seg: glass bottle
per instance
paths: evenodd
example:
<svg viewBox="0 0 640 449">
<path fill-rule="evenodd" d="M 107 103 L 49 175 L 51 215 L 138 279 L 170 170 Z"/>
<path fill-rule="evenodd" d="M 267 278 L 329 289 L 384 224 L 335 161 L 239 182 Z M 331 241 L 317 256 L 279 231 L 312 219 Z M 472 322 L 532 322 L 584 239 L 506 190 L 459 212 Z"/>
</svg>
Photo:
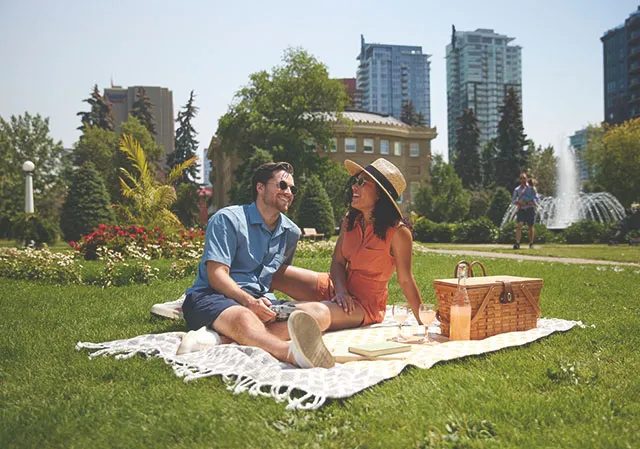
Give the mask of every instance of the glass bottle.
<svg viewBox="0 0 640 449">
<path fill-rule="evenodd" d="M 471 306 L 466 287 L 467 275 L 467 266 L 463 264 L 458 266 L 457 276 L 458 282 L 457 290 L 452 300 L 450 318 L 450 340 L 470 340 L 471 312 Z"/>
</svg>

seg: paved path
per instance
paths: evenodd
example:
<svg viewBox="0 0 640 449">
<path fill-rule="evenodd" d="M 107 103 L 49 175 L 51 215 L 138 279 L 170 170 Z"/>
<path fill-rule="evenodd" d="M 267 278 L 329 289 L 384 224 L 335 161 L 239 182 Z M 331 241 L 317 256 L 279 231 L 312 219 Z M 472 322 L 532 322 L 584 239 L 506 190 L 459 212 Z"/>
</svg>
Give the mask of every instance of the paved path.
<svg viewBox="0 0 640 449">
<path fill-rule="evenodd" d="M 471 250 L 461 248 L 453 250 L 444 249 L 426 248 L 420 245 L 414 244 L 417 250 L 425 252 L 444 254 L 461 254 L 484 257 L 488 257 L 510 259 L 517 259 L 539 261 L 578 264 L 609 265 L 640 267 L 638 263 L 588 259 L 555 257 L 543 256 L 526 255 L 519 253 L 512 254 L 495 252 Z"/>
</svg>

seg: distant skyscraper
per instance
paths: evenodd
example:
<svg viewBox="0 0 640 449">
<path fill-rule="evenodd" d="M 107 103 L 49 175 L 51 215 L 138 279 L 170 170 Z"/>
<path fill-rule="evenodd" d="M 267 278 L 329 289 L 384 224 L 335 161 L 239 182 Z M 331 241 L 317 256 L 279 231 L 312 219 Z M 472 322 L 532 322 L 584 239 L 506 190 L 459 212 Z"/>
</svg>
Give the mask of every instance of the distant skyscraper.
<svg viewBox="0 0 640 449">
<path fill-rule="evenodd" d="M 112 109 L 115 120 L 116 131 L 120 133 L 120 124 L 127 120 L 135 102 L 138 89 L 144 88 L 153 106 L 151 111 L 156 123 L 156 134 L 155 139 L 158 144 L 164 147 L 165 151 L 165 155 L 174 151 L 175 128 L 174 127 L 174 115 L 172 95 L 172 91 L 166 88 L 151 86 L 135 86 L 124 88 L 117 86 L 104 89 L 104 97 L 112 103 Z M 160 165 L 165 165 L 163 160 Z"/>
<path fill-rule="evenodd" d="M 203 167 L 203 178 L 201 184 L 205 186 L 206 187 L 212 187 L 212 182 L 211 184 L 210 176 L 212 169 L 212 161 L 206 157 L 206 149 L 204 152 L 204 157 L 202 165 Z"/>
<path fill-rule="evenodd" d="M 448 136 L 449 161 L 453 160 L 457 139 L 458 117 L 467 109 L 473 109 L 478 121 L 480 132 L 480 148 L 496 136 L 500 116 L 498 108 L 502 105 L 508 88 L 514 88 L 522 104 L 521 69 L 521 47 L 508 45 L 514 38 L 499 34 L 490 29 L 478 29 L 466 32 L 456 32 L 454 27 L 451 42 L 446 48 L 447 69 Z"/>
<path fill-rule="evenodd" d="M 603 45 L 604 89 L 604 103 L 605 121 L 611 124 L 618 124 L 630 119 L 640 117 L 640 6 L 638 10 L 632 13 L 623 24 L 606 32 L 601 38 Z"/>
<path fill-rule="evenodd" d="M 587 148 L 588 138 L 588 129 L 586 128 L 577 131 L 574 135 L 570 136 L 570 145 L 573 149 L 577 165 L 577 169 L 580 182 L 582 184 L 589 180 L 589 166 L 585 160 L 585 153 Z"/>
<path fill-rule="evenodd" d="M 416 113 L 422 113 L 428 126 L 430 126 L 430 63 L 428 54 L 422 54 L 422 46 L 412 46 L 366 43 L 361 34 L 361 52 L 357 58 L 360 62 L 357 74 L 357 90 L 361 98 L 361 108 L 367 111 L 390 115 L 399 119 L 403 103 L 412 100 Z"/>
</svg>

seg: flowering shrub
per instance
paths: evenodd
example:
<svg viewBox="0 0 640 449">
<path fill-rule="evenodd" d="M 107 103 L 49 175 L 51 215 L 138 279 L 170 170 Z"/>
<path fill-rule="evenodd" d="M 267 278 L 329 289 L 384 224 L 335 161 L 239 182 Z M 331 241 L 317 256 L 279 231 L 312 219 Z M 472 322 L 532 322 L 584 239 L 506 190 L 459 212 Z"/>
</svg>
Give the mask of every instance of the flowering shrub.
<svg viewBox="0 0 640 449">
<path fill-rule="evenodd" d="M 27 280 L 39 280 L 63 284 L 78 284 L 82 282 L 81 272 L 82 266 L 75 259 L 73 254 L 63 253 L 53 253 L 46 249 L 39 249 L 27 248 L 23 249 L 9 248 L 0 248 L 0 277 Z"/>
<path fill-rule="evenodd" d="M 168 279 L 176 280 L 181 279 L 195 275 L 197 271 L 200 259 L 195 259 L 183 260 L 179 260 L 176 262 L 172 263 L 170 270 L 167 276 Z"/>
<path fill-rule="evenodd" d="M 78 242 L 70 242 L 71 246 L 86 260 L 96 260 L 99 256 L 99 249 L 101 248 L 120 253 L 125 259 L 141 259 L 146 260 L 162 258 L 197 258 L 201 256 L 204 244 L 204 230 L 190 230 L 179 233 L 166 234 L 158 228 L 148 229 L 137 226 L 120 227 L 102 224 L 91 233 L 83 236 Z"/>
<path fill-rule="evenodd" d="M 295 255 L 295 257 L 304 257 L 327 256 L 332 256 L 336 243 L 335 241 L 324 240 L 320 241 L 300 240 L 298 243 Z"/>
</svg>

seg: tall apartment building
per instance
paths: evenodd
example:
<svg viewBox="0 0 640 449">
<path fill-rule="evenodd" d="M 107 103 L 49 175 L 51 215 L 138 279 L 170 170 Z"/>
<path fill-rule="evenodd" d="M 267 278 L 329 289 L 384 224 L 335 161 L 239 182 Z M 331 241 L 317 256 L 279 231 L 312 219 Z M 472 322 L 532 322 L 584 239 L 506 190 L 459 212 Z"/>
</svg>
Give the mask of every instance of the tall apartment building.
<svg viewBox="0 0 640 449">
<path fill-rule="evenodd" d="M 155 139 L 158 144 L 164 147 L 165 151 L 165 155 L 174 151 L 175 128 L 174 127 L 174 113 L 172 95 L 172 91 L 166 88 L 153 86 L 132 86 L 127 88 L 123 88 L 119 86 L 115 86 L 110 88 L 105 88 L 103 94 L 106 99 L 112 103 L 112 111 L 115 119 L 116 131 L 120 133 L 120 124 L 128 119 L 130 113 L 136 100 L 136 94 L 140 88 L 144 88 L 153 106 L 151 111 L 156 123 L 156 134 Z"/>
<path fill-rule="evenodd" d="M 360 96 L 361 108 L 366 111 L 389 115 L 400 118 L 403 103 L 412 100 L 416 113 L 422 113 L 425 119 L 426 125 L 430 127 L 430 63 L 428 54 L 423 54 L 421 46 L 392 45 L 372 43 L 366 43 L 361 34 L 361 51 L 357 58 L 360 62 L 357 73 L 357 90 Z"/>
<path fill-rule="evenodd" d="M 607 31 L 601 38 L 603 45 L 604 91 L 604 120 L 610 124 L 618 124 L 630 119 L 640 117 L 640 6 L 638 10 L 634 12 L 626 19 L 624 24 Z"/>
<path fill-rule="evenodd" d="M 477 29 L 473 31 L 456 32 L 454 27 L 451 43 L 446 46 L 449 162 L 453 160 L 457 138 L 458 118 L 467 109 L 473 109 L 478 120 L 481 147 L 490 140 L 496 137 L 500 115 L 498 109 L 503 103 L 508 88 L 514 88 L 522 104 L 521 69 L 521 46 L 508 45 L 514 38 L 495 33 L 493 29 Z"/>
</svg>

